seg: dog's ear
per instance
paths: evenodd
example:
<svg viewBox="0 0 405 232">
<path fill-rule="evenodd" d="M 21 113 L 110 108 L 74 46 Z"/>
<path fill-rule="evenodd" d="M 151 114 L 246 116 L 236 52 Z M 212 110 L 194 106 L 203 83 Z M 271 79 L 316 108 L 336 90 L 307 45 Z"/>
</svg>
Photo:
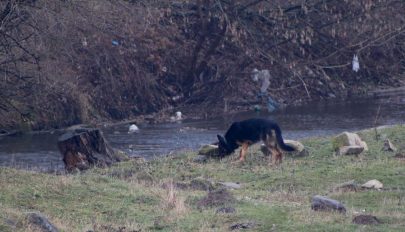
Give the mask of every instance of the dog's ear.
<svg viewBox="0 0 405 232">
<path fill-rule="evenodd" d="M 227 143 L 226 142 L 225 138 L 220 135 L 217 135 L 217 136 L 219 143 L 226 146 Z"/>
</svg>

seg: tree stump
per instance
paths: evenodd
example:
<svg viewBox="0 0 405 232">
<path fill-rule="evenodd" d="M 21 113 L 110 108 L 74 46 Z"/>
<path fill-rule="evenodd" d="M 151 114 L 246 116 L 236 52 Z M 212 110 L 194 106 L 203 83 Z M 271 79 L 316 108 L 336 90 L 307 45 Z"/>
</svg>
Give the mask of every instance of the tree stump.
<svg viewBox="0 0 405 232">
<path fill-rule="evenodd" d="M 59 137 L 58 142 L 58 148 L 63 156 L 63 160 L 65 164 L 65 169 L 69 172 L 76 170 L 86 170 L 93 166 L 104 167 L 123 160 L 127 159 L 128 157 L 120 152 L 113 149 L 104 138 L 103 134 L 99 129 L 93 128 L 76 128 L 73 130 L 67 132 Z"/>
</svg>

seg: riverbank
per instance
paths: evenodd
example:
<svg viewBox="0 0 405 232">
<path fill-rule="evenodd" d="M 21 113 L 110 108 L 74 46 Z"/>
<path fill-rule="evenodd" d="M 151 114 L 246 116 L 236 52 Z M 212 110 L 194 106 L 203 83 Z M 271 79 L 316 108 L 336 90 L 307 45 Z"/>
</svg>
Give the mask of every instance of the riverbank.
<svg viewBox="0 0 405 232">
<path fill-rule="evenodd" d="M 354 231 L 360 228 L 373 231 L 400 231 L 405 225 L 405 209 L 404 204 L 405 184 L 404 180 L 405 172 L 404 148 L 405 126 L 392 127 L 366 130 L 359 133 L 369 146 L 369 150 L 357 157 L 350 156 L 334 157 L 330 137 L 306 139 L 302 141 L 309 151 L 309 156 L 300 158 L 286 157 L 281 167 L 268 166 L 267 158 L 261 155 L 257 147 L 251 148 L 245 164 L 232 163 L 236 155 L 220 161 L 212 160 L 202 164 L 193 162 L 196 153 L 189 153 L 148 161 L 134 160 L 103 169 L 96 168 L 88 172 L 72 175 L 58 175 L 39 173 L 0 167 L 0 231 L 34 231 L 25 216 L 27 212 L 38 211 L 44 215 L 57 227 L 63 231 L 176 231 L 226 231 L 231 229 L 247 227 L 254 231 Z M 317 194 L 327 196 L 341 201 L 347 208 L 346 215 L 335 212 L 318 212 L 311 210 L 310 198 Z M 372 190 L 342 191 L 333 189 L 338 184 L 352 180 L 360 184 L 375 178 L 385 184 L 382 190 Z M 375 225 L 357 225 L 352 223 L 353 217 L 359 214 L 371 214 L 377 217 L 381 224 Z M 399 148 L 397 152 L 382 151 L 384 137 L 389 139 Z M 232 182 L 226 184 L 230 189 L 219 191 L 222 182 Z M 207 190 L 213 191 L 207 195 Z"/>
</svg>

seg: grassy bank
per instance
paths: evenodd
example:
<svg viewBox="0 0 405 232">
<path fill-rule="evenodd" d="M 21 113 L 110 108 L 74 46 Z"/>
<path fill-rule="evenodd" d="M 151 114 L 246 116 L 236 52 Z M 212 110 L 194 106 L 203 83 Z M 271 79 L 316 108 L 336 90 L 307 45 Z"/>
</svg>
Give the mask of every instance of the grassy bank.
<svg viewBox="0 0 405 232">
<path fill-rule="evenodd" d="M 302 158 L 286 157 L 281 167 L 269 167 L 267 159 L 257 151 L 257 147 L 251 148 L 245 164 L 232 163 L 236 155 L 220 161 L 213 160 L 203 164 L 193 163 L 193 153 L 146 162 L 134 160 L 105 169 L 94 169 L 86 173 L 73 175 L 57 175 L 37 173 L 6 168 L 0 168 L 0 231 L 27 231 L 28 226 L 25 216 L 27 212 L 38 211 L 44 214 L 59 228 L 64 231 L 138 231 L 227 231 L 233 224 L 242 223 L 252 226 L 252 231 L 399 231 L 405 228 L 405 161 L 394 157 L 395 153 L 382 151 L 383 138 L 387 137 L 399 148 L 399 152 L 405 153 L 405 126 L 397 126 L 392 128 L 378 129 L 379 140 L 375 139 L 376 131 L 370 130 L 361 132 L 360 136 L 369 144 L 369 150 L 358 157 L 349 156 L 339 157 L 333 156 L 331 138 L 321 138 L 307 139 L 301 142 L 309 149 L 310 155 Z M 310 210 L 310 198 L 315 194 L 325 195 L 343 202 L 347 209 L 346 215 L 333 212 L 317 212 Z M 372 179 L 377 179 L 384 184 L 384 190 L 362 190 L 355 192 L 334 191 L 333 186 L 353 179 L 360 184 Z M 205 198 L 208 192 L 200 189 L 211 188 L 204 180 L 215 182 L 236 182 L 241 184 L 241 188 L 222 193 L 217 199 Z M 356 225 L 352 223 L 353 217 L 360 213 L 374 215 L 383 222 L 379 225 Z M 221 206 L 232 207 L 237 211 L 229 214 L 215 212 Z"/>
</svg>

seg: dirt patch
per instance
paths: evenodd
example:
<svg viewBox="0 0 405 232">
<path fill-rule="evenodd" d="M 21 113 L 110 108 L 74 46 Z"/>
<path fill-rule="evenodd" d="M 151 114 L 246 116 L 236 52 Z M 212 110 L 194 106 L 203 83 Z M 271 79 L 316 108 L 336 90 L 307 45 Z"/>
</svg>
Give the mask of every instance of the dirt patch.
<svg viewBox="0 0 405 232">
<path fill-rule="evenodd" d="M 376 217 L 372 215 L 359 215 L 355 217 L 354 217 L 352 222 L 355 224 L 368 225 L 375 225 L 383 223 Z"/>
<path fill-rule="evenodd" d="M 220 207 L 222 208 L 218 208 L 216 211 L 217 214 L 231 214 L 236 213 L 236 209 L 233 207 Z"/>
<path fill-rule="evenodd" d="M 246 222 L 244 223 L 238 223 L 231 226 L 228 228 L 232 231 L 235 230 L 246 229 L 250 229 L 256 226 L 256 223 L 252 222 Z"/>
<path fill-rule="evenodd" d="M 117 227 L 110 225 L 95 225 L 94 228 L 94 230 L 90 230 L 87 232 L 97 232 L 95 231 L 104 232 L 139 232 L 142 230 L 135 230 L 124 227 L 126 226 L 121 226 Z"/>
<path fill-rule="evenodd" d="M 402 160 L 405 160 L 405 154 L 403 153 L 397 153 L 394 157 L 394 158 Z"/>
<path fill-rule="evenodd" d="M 219 189 L 219 190 L 208 192 L 207 196 L 204 197 L 196 203 L 199 208 L 210 207 L 214 207 L 223 206 L 231 204 L 236 201 L 235 199 L 229 191 L 225 189 Z"/>
</svg>

